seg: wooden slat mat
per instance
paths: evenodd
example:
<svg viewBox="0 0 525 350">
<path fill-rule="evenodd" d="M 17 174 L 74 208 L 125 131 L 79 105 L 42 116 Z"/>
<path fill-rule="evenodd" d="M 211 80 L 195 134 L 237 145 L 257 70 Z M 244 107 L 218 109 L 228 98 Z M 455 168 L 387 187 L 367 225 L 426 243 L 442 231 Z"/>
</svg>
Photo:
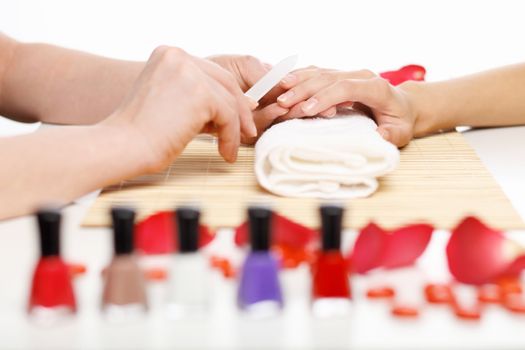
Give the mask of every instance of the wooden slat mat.
<svg viewBox="0 0 525 350">
<path fill-rule="evenodd" d="M 491 225 L 506 229 L 525 228 L 523 222 L 490 174 L 461 134 L 453 132 L 415 140 L 402 150 L 400 166 L 394 172 L 381 179 L 379 190 L 369 198 L 346 201 L 347 213 L 344 227 L 361 227 L 372 220 L 388 228 L 420 220 L 429 222 L 440 228 L 452 228 L 463 215 L 471 214 L 478 215 Z M 176 205 L 191 201 L 200 203 L 203 208 L 203 221 L 213 227 L 234 227 L 244 220 L 246 204 L 260 200 L 269 201 L 278 212 L 292 219 L 311 227 L 318 226 L 318 200 L 284 198 L 271 195 L 257 185 L 253 170 L 254 150 L 250 147 L 242 147 L 239 152 L 238 161 L 234 164 L 225 163 L 219 156 L 213 138 L 200 138 L 193 141 L 178 159 L 165 171 L 157 174 L 139 177 L 105 189 L 85 217 L 83 226 L 105 226 L 109 224 L 108 208 L 113 204 L 126 204 L 136 206 L 139 219 L 160 210 L 173 209 Z"/>
</svg>

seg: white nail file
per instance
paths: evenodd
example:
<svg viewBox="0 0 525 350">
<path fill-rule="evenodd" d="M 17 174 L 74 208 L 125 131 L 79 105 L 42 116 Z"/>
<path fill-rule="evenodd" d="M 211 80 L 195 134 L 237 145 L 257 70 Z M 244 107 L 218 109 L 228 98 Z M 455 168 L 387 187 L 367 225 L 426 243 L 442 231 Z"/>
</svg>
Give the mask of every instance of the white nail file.
<svg viewBox="0 0 525 350">
<path fill-rule="evenodd" d="M 298 55 L 294 55 L 284 59 L 278 63 L 267 73 L 250 88 L 244 95 L 247 96 L 258 102 L 261 98 L 269 92 L 274 86 L 278 84 L 280 80 L 284 78 L 295 66 L 298 60 Z"/>
</svg>

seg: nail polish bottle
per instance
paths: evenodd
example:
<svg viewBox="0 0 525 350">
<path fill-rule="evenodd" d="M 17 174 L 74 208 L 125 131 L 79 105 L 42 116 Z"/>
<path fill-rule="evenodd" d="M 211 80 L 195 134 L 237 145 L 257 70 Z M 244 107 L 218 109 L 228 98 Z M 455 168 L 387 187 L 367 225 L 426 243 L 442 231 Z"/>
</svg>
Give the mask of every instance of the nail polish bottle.
<svg viewBox="0 0 525 350">
<path fill-rule="evenodd" d="M 322 225 L 322 244 L 321 249 L 312 267 L 313 283 L 313 310 L 316 315 L 322 317 L 341 315 L 347 314 L 350 304 L 351 297 L 347 264 L 340 251 L 343 209 L 342 207 L 331 205 L 322 205 L 320 210 Z"/>
<path fill-rule="evenodd" d="M 110 320 L 123 320 L 144 314 L 147 310 L 147 301 L 144 277 L 142 271 L 137 262 L 137 258 L 134 253 L 134 246 L 133 242 L 135 213 L 133 209 L 120 207 L 114 207 L 111 211 L 113 226 L 114 248 L 114 255 L 109 265 L 105 271 L 102 304 L 103 311 Z"/>
<path fill-rule="evenodd" d="M 238 303 L 240 308 L 257 318 L 265 317 L 275 315 L 282 308 L 283 302 L 281 287 L 278 275 L 279 271 L 279 265 L 275 257 L 270 250 L 271 242 L 271 226 L 273 214 L 271 210 L 263 207 L 250 207 L 248 210 L 251 250 L 247 256 L 242 268 L 238 293 Z"/>
<path fill-rule="evenodd" d="M 39 228 L 40 246 L 40 258 L 34 271 L 28 309 L 31 318 L 40 323 L 52 323 L 66 316 L 73 315 L 76 311 L 76 303 L 68 267 L 64 262 L 60 256 L 60 229 L 61 215 L 59 211 L 54 209 L 42 209 L 36 213 Z"/>
<path fill-rule="evenodd" d="M 200 211 L 194 207 L 180 207 L 176 209 L 175 216 L 177 229 L 179 248 L 173 255 L 169 274 L 168 298 L 168 317 L 175 319 L 190 317 L 201 317 L 205 315 L 209 306 L 209 271 L 207 259 L 198 251 L 199 233 L 199 227 Z"/>
</svg>

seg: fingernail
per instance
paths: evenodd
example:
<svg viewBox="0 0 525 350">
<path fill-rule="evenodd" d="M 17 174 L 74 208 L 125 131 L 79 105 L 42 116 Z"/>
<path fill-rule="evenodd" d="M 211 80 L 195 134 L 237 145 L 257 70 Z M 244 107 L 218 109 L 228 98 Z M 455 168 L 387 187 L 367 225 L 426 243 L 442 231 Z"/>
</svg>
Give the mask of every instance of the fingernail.
<svg viewBox="0 0 525 350">
<path fill-rule="evenodd" d="M 251 124 L 250 129 L 250 135 L 247 136 L 251 137 L 256 137 L 257 135 L 257 129 L 255 124 Z"/>
<path fill-rule="evenodd" d="M 302 106 L 301 109 L 305 112 L 307 112 L 311 110 L 318 104 L 318 100 L 315 98 L 311 98 L 305 102 Z"/>
<path fill-rule="evenodd" d="M 249 104 L 251 110 L 253 110 L 258 107 L 258 102 L 254 100 L 254 99 L 249 96 L 244 95 L 246 96 L 245 97 Z"/>
<path fill-rule="evenodd" d="M 326 117 L 330 118 L 334 117 L 337 113 L 337 111 L 335 110 L 333 111 Z"/>
<path fill-rule="evenodd" d="M 282 116 L 288 113 L 289 111 L 289 109 L 282 108 L 280 112 L 279 111 L 278 116 Z"/>
<path fill-rule="evenodd" d="M 285 102 L 294 96 L 294 92 L 291 90 L 290 90 L 285 93 L 279 96 L 277 100 L 280 102 Z"/>
<path fill-rule="evenodd" d="M 294 83 L 297 79 L 297 77 L 293 74 L 288 74 L 288 75 L 284 77 L 281 81 L 282 84 L 289 84 Z"/>
</svg>

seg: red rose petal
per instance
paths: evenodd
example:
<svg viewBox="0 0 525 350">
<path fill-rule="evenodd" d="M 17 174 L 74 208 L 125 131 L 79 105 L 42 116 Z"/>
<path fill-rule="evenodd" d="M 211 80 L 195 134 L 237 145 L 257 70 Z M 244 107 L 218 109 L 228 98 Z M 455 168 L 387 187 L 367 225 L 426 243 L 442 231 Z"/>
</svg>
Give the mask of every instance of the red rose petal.
<svg viewBox="0 0 525 350">
<path fill-rule="evenodd" d="M 176 239 L 177 235 L 177 225 L 175 225 L 174 211 L 163 211 L 154 214 L 137 223 L 135 227 L 135 246 L 136 250 L 144 254 L 165 254 L 170 253 L 176 250 L 178 246 Z M 203 247 L 213 240 L 214 236 L 207 226 L 200 225 L 200 240 L 199 245 Z"/>
<path fill-rule="evenodd" d="M 225 278 L 234 278 L 236 275 L 236 271 L 232 264 L 231 263 L 227 258 L 215 256 L 210 257 L 210 263 L 212 267 L 220 270 Z"/>
<path fill-rule="evenodd" d="M 519 313 L 521 314 L 525 313 L 525 300 L 522 294 L 511 294 L 506 296 L 504 301 L 503 302 L 503 306 L 508 310 L 515 313 Z"/>
<path fill-rule="evenodd" d="M 448 304 L 452 303 L 453 299 L 453 294 L 450 285 L 444 284 L 427 284 L 425 287 L 424 292 L 427 302 L 434 304 Z"/>
<path fill-rule="evenodd" d="M 351 254 L 351 266 L 354 271 L 361 274 L 365 273 L 370 270 L 381 266 L 382 260 L 386 246 L 386 238 L 387 232 L 377 225 L 372 222 L 361 230 L 355 242 L 353 250 Z"/>
<path fill-rule="evenodd" d="M 419 309 L 415 307 L 402 305 L 396 305 L 392 307 L 391 311 L 392 315 L 396 316 L 397 317 L 410 318 L 414 318 L 419 316 Z"/>
<path fill-rule="evenodd" d="M 274 212 L 272 223 L 272 248 L 280 256 L 282 268 L 293 268 L 304 262 L 309 262 L 318 241 L 318 232 L 297 223 Z M 236 228 L 234 240 L 237 246 L 245 246 L 248 242 L 248 223 L 245 222 Z"/>
<path fill-rule="evenodd" d="M 452 275 L 459 281 L 463 283 L 474 284 L 481 284 L 490 282 L 504 274 L 512 265 L 513 271 L 519 266 L 513 266 L 512 263 L 515 258 L 505 253 L 505 247 L 510 243 L 501 232 L 490 228 L 485 225 L 479 220 L 473 217 L 467 217 L 454 229 L 452 233 L 446 249 L 449 268 Z M 518 263 L 522 263 L 521 259 Z"/>
<path fill-rule="evenodd" d="M 87 268 L 84 264 L 78 263 L 67 263 L 67 267 L 68 267 L 71 278 L 74 278 L 79 277 L 83 275 L 87 272 Z"/>
<path fill-rule="evenodd" d="M 502 295 L 504 296 L 508 294 L 521 294 L 523 291 L 519 277 L 502 277 L 497 280 L 496 283 L 500 289 Z"/>
<path fill-rule="evenodd" d="M 424 67 L 419 65 L 408 65 L 403 67 L 398 70 L 380 73 L 381 77 L 387 80 L 393 85 L 398 85 L 406 81 L 412 80 L 415 81 L 424 81 L 425 77 L 426 71 Z"/>
<path fill-rule="evenodd" d="M 382 266 L 386 268 L 394 268 L 413 264 L 418 257 L 424 252 L 431 238 L 433 227 L 426 224 L 416 224 L 403 227 L 394 231 L 388 236 L 387 243 L 387 249 L 384 250 L 382 261 Z"/>
<path fill-rule="evenodd" d="M 386 299 L 393 298 L 395 295 L 395 291 L 392 287 L 384 286 L 385 287 L 381 287 L 369 288 L 366 293 L 367 298 L 372 299 Z"/>
<path fill-rule="evenodd" d="M 153 268 L 149 268 L 144 271 L 144 276 L 146 280 L 151 281 L 163 281 L 167 280 L 168 276 L 167 270 L 163 268 L 159 268 L 151 267 Z"/>
<path fill-rule="evenodd" d="M 359 235 L 355 242 L 351 257 L 351 262 L 353 270 L 359 273 L 364 273 L 376 267 L 394 268 L 413 264 L 418 257 L 424 252 L 430 240 L 433 230 L 432 226 L 425 224 L 416 224 L 403 227 L 390 232 L 383 229 L 374 223 L 371 223 L 360 231 Z"/>
<path fill-rule="evenodd" d="M 487 303 L 494 303 L 499 304 L 502 300 L 502 296 L 501 289 L 497 284 L 493 284 L 491 283 L 489 284 L 485 284 L 478 287 L 478 299 L 480 302 Z"/>
</svg>

